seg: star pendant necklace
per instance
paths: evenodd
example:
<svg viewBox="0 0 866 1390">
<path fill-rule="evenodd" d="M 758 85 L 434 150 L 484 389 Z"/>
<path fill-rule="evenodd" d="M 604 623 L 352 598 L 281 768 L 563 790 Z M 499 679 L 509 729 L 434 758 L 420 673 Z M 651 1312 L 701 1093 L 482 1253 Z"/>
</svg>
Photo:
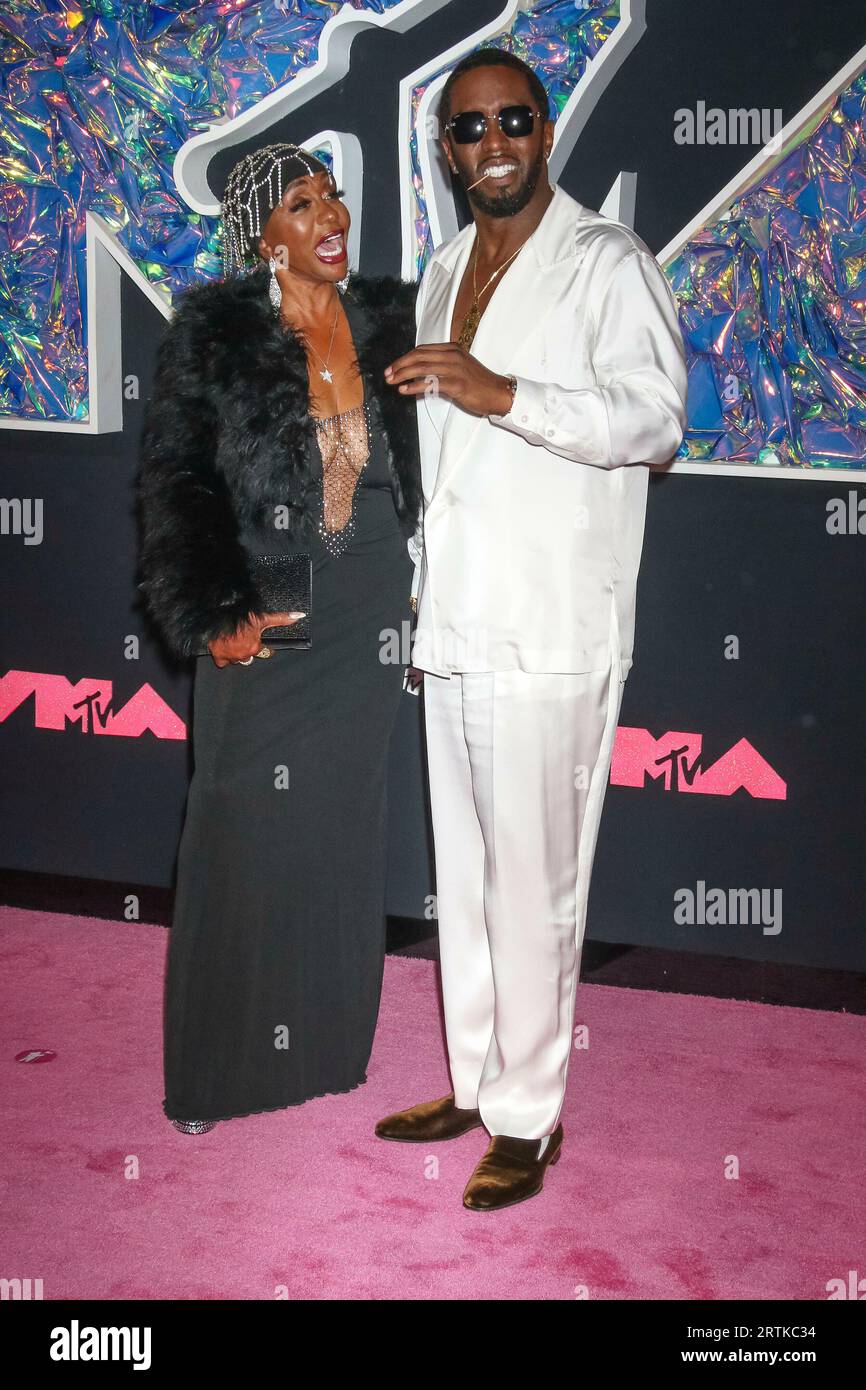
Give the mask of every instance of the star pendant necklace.
<svg viewBox="0 0 866 1390">
<path fill-rule="evenodd" d="M 335 305 L 335 311 L 328 350 L 326 358 L 322 358 L 311 342 L 309 345 L 311 349 L 322 364 L 324 369 L 319 372 L 321 379 L 328 383 L 333 383 L 333 377 L 329 367 L 330 358 L 333 347 L 339 310 L 339 300 Z"/>
<path fill-rule="evenodd" d="M 474 339 L 482 314 L 479 302 L 490 286 L 514 259 L 526 243 L 527 238 L 493 273 L 479 292 L 477 286 L 478 240 L 476 235 L 475 251 L 473 261 L 473 301 L 462 323 L 457 340 L 459 344 L 468 351 Z"/>
</svg>

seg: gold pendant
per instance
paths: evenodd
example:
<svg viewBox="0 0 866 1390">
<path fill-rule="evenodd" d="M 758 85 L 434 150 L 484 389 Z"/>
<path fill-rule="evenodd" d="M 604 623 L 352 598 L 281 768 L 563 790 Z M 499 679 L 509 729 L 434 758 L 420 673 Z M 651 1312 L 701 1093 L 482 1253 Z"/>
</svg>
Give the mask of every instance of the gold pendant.
<svg viewBox="0 0 866 1390">
<path fill-rule="evenodd" d="M 463 321 L 457 340 L 460 345 L 468 350 L 474 339 L 481 317 L 481 312 L 476 299 L 471 306 Z"/>
</svg>

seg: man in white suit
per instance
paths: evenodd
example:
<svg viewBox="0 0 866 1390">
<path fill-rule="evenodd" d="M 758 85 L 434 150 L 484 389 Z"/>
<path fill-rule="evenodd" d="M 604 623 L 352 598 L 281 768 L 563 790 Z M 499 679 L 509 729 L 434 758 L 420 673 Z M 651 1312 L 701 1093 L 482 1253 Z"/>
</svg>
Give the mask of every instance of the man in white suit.
<svg viewBox="0 0 866 1390">
<path fill-rule="evenodd" d="M 537 1194 L 563 1143 L 561 1122 L 590 875 L 624 683 L 631 665 L 636 585 L 643 538 L 649 465 L 668 462 L 679 448 L 686 421 L 687 377 L 675 301 L 654 255 L 631 229 L 588 209 L 548 182 L 547 160 L 554 137 L 544 88 L 531 69 L 508 53 L 485 48 L 457 65 L 442 92 L 442 145 L 452 171 L 466 189 L 474 221 L 431 256 L 417 299 L 418 347 L 389 367 L 385 377 L 400 392 L 417 395 L 425 513 L 415 543 L 413 665 L 421 671 L 434 839 L 442 988 L 453 1093 L 380 1120 L 379 1137 L 424 1143 L 451 1138 L 483 1124 L 492 1138 L 463 1195 L 467 1208 L 493 1210 Z"/>
</svg>

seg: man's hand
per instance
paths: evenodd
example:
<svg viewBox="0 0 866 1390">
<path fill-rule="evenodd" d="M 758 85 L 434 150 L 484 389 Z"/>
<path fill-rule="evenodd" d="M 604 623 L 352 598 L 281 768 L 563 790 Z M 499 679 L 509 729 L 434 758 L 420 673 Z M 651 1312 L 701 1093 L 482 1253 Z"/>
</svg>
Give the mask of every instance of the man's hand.
<svg viewBox="0 0 866 1390">
<path fill-rule="evenodd" d="M 240 624 L 233 634 L 209 642 L 208 646 L 216 666 L 221 669 L 230 664 L 245 663 L 258 654 L 262 649 L 261 630 L 273 627 L 290 625 L 304 617 L 305 613 L 297 612 L 250 614 L 246 622 Z"/>
<path fill-rule="evenodd" d="M 423 344 L 402 356 L 385 369 L 385 380 L 402 394 L 415 395 L 441 395 L 451 400 L 467 412 L 479 416 L 509 414 L 513 394 L 507 377 L 492 372 L 456 342 L 444 344 Z"/>
</svg>

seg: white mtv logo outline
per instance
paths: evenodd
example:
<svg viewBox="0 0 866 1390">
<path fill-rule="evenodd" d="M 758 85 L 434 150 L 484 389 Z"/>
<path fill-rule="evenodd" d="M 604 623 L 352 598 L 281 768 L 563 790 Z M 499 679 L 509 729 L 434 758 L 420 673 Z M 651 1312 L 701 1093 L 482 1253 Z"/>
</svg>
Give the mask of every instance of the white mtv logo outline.
<svg viewBox="0 0 866 1390">
<path fill-rule="evenodd" d="M 207 165 L 215 152 L 268 130 L 278 118 L 300 107 L 314 95 L 336 84 L 347 73 L 352 43 L 360 32 L 373 28 L 407 31 L 449 4 L 452 0 L 402 0 L 384 13 L 360 11 L 346 2 L 321 30 L 316 62 L 237 117 L 222 119 L 184 143 L 175 158 L 174 171 L 178 192 L 194 211 L 215 217 L 220 209 L 206 178 Z M 89 419 L 85 422 L 0 417 L 0 427 L 78 434 L 115 433 L 123 429 L 120 276 L 121 269 L 167 320 L 172 312 L 169 292 L 150 283 L 100 215 L 85 211 L 88 344 Z M 476 30 L 427 65 L 408 74 L 400 83 L 398 133 L 403 277 L 414 277 L 414 228 L 412 216 L 410 150 L 412 90 L 442 68 L 447 69 L 483 43 L 509 32 L 519 11 L 532 12 L 535 0 L 508 0 L 494 22 Z M 551 169 L 554 178 L 564 164 L 602 91 L 645 30 L 645 0 L 621 0 L 621 21 L 585 71 L 557 121 Z M 354 215 L 349 244 L 350 265 L 357 266 L 363 199 L 363 151 L 352 132 L 326 130 L 311 134 L 303 143 L 331 150 L 337 182 L 346 189 L 346 201 Z M 457 227 L 452 195 L 436 158 L 434 137 L 423 141 L 424 120 L 418 121 L 420 162 L 431 187 L 424 186 L 435 245 L 453 234 Z M 635 175 L 620 175 L 601 210 L 632 225 Z M 445 71 L 424 95 L 424 115 L 445 81 Z"/>
<path fill-rule="evenodd" d="M 302 108 L 310 98 L 337 84 L 348 73 L 352 43 L 363 30 L 391 28 L 403 32 L 447 6 L 451 0 L 405 0 L 382 14 L 359 11 L 347 5 L 323 27 L 316 63 L 239 115 L 219 122 L 184 143 L 173 165 L 178 192 L 197 213 L 216 217 L 220 207 L 207 181 L 207 168 L 215 153 L 267 133 L 283 116 Z M 415 242 L 410 154 L 413 91 L 428 83 L 414 121 L 433 246 L 451 238 L 458 229 L 451 187 L 430 116 L 451 67 L 483 44 L 511 32 L 518 13 L 535 9 L 534 0 L 509 0 L 495 20 L 473 32 L 423 66 L 407 74 L 400 82 L 397 137 L 399 162 L 402 256 L 401 273 L 404 280 L 414 278 Z M 600 95 L 646 30 L 645 0 L 623 0 L 618 25 L 588 65 L 557 119 L 550 167 L 552 178 L 559 175 Z M 353 133 L 329 129 L 310 134 L 302 143 L 308 148 L 327 148 L 333 156 L 335 179 L 346 191 L 346 201 L 354 218 L 349 241 L 350 266 L 357 268 L 363 197 L 363 150 Z M 634 212 L 634 175 L 620 175 L 602 209 L 607 215 L 624 214 L 631 226 Z"/>
<path fill-rule="evenodd" d="M 179 193 L 195 211 L 216 216 L 220 208 L 206 180 L 206 167 L 216 150 L 248 139 L 319 92 L 337 83 L 347 73 L 352 42 L 366 28 L 391 28 L 403 33 L 446 6 L 452 0 L 402 0 L 384 13 L 359 11 L 347 3 L 322 28 L 316 62 L 237 117 L 221 120 L 183 144 L 175 159 L 174 172 Z M 90 414 L 87 423 L 0 417 L 0 427 L 83 434 L 117 432 L 123 429 L 121 362 L 120 270 L 124 271 L 168 320 L 172 313 L 169 294 L 149 282 L 99 214 L 85 212 L 88 340 L 87 348 Z M 449 68 L 481 44 L 510 31 L 517 13 L 533 11 L 533 0 L 509 0 L 496 18 L 400 81 L 398 128 L 403 277 L 411 278 L 414 272 L 414 231 L 409 190 L 411 186 L 410 149 L 412 88 L 429 82 L 417 112 L 418 149 L 433 243 L 438 245 L 457 231 L 453 199 L 437 151 L 429 115 Z M 741 171 L 663 249 L 656 258 L 663 267 L 676 258 L 700 228 L 725 216 L 736 199 L 780 161 L 819 112 L 822 118 L 866 64 L 865 45 Z M 554 179 L 559 176 L 602 92 L 646 31 L 645 0 L 621 0 L 620 22 L 585 69 L 557 120 L 549 170 Z M 313 134 L 303 143 L 331 149 L 337 181 L 345 188 L 356 237 L 360 231 L 363 200 L 363 152 L 352 133 L 327 130 Z M 792 481 L 810 478 L 852 481 L 852 470 L 692 463 L 678 460 L 666 470 L 707 475 L 778 476 Z M 633 226 L 637 175 L 621 171 L 599 210 L 606 216 Z M 350 265 L 357 266 L 357 241 L 350 233 Z"/>
</svg>

